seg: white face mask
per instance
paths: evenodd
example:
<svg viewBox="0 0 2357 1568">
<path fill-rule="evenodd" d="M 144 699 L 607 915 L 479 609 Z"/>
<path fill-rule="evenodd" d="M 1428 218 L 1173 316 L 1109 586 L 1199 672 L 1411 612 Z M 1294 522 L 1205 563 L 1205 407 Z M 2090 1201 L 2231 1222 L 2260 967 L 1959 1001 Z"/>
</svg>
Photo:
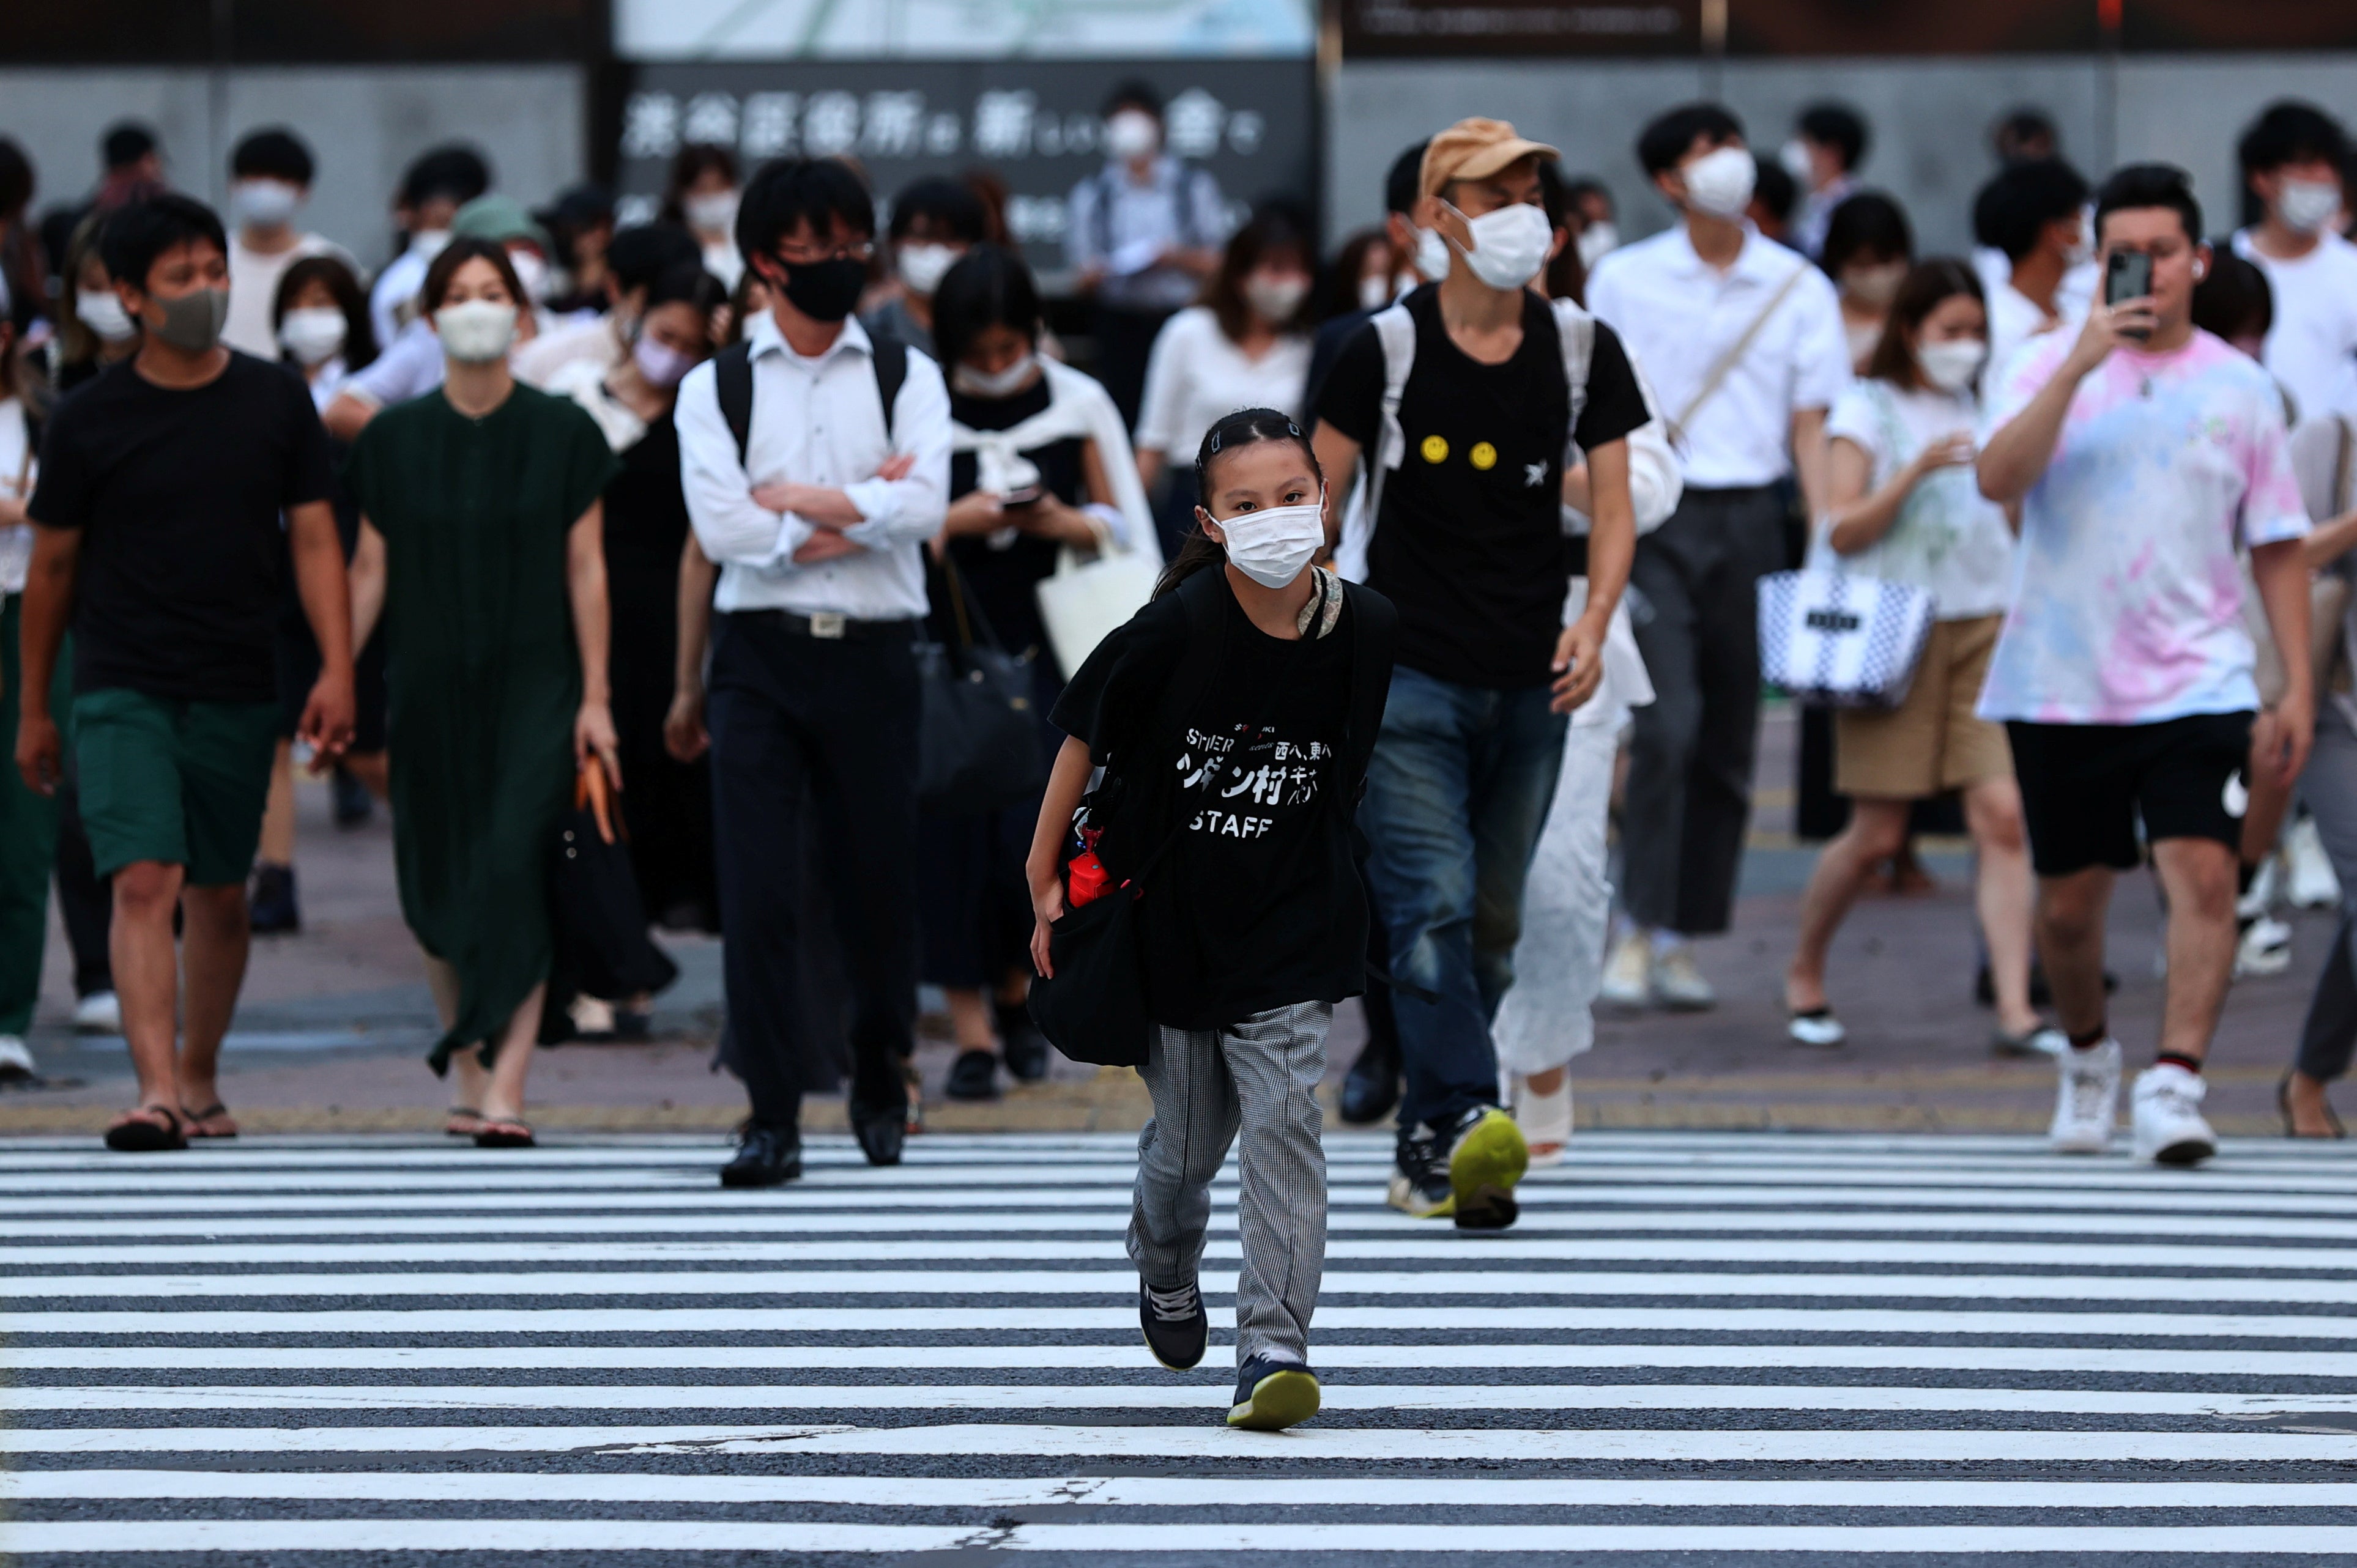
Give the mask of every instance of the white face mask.
<svg viewBox="0 0 2357 1568">
<path fill-rule="evenodd" d="M 464 364 L 479 364 L 495 361 L 506 354 L 514 338 L 517 311 L 513 305 L 479 299 L 446 306 L 433 314 L 434 326 L 449 358 Z"/>
<path fill-rule="evenodd" d="M 963 253 L 963 248 L 936 243 L 911 242 L 899 247 L 896 264 L 898 274 L 909 292 L 929 298 L 936 292 L 943 276 Z"/>
<path fill-rule="evenodd" d="M 522 285 L 526 301 L 535 305 L 547 297 L 551 290 L 551 273 L 546 262 L 533 252 L 511 249 L 508 256 Z"/>
<path fill-rule="evenodd" d="M 84 290 L 76 295 L 75 315 L 107 344 L 122 343 L 135 335 L 138 328 L 112 290 Z"/>
<path fill-rule="evenodd" d="M 1246 277 L 1241 288 L 1248 306 L 1265 322 L 1273 326 L 1281 326 L 1290 320 L 1308 294 L 1310 285 L 1307 278 L 1296 276 L 1278 276 L 1257 273 Z"/>
<path fill-rule="evenodd" d="M 1980 338 L 1964 338 L 1921 344 L 1915 358 L 1926 381 L 1943 392 L 1956 393 L 1967 389 L 1980 371 L 1987 356 L 1987 344 Z"/>
<path fill-rule="evenodd" d="M 274 228 L 289 221 L 300 204 L 303 196 L 296 187 L 274 178 L 255 178 L 242 180 L 232 185 L 229 203 L 233 219 L 239 227 Z"/>
<path fill-rule="evenodd" d="M 1361 278 L 1358 292 L 1360 308 L 1366 310 L 1379 310 L 1395 297 L 1395 286 L 1397 280 L 1381 275 L 1371 275 Z"/>
<path fill-rule="evenodd" d="M 1115 113 L 1105 123 L 1104 145 L 1110 156 L 1125 161 L 1145 157 L 1154 153 L 1159 145 L 1160 131 L 1156 119 L 1141 111 L 1131 109 Z"/>
<path fill-rule="evenodd" d="M 1778 160 L 1784 171 L 1804 188 L 1812 183 L 1813 171 L 1813 163 L 1807 144 L 1798 136 L 1787 141 L 1779 150 Z"/>
<path fill-rule="evenodd" d="M 1451 269 L 1453 253 L 1449 242 L 1437 231 L 1419 228 L 1415 231 L 1416 243 L 1413 264 L 1415 270 L 1426 282 L 1437 282 L 1446 277 Z"/>
<path fill-rule="evenodd" d="M 1839 293 L 1856 304 L 1870 310 L 1888 310 L 1905 283 L 1910 268 L 1905 262 L 1872 263 L 1845 269 L 1838 283 Z"/>
<path fill-rule="evenodd" d="M 1459 251 L 1476 277 L 1485 285 L 1498 290 L 1521 289 L 1535 277 L 1545 261 L 1554 233 L 1543 208 L 1517 203 L 1466 220 L 1475 247 Z"/>
<path fill-rule="evenodd" d="M 2343 194 L 2336 182 L 2286 178 L 2277 198 L 2276 214 L 2285 226 L 2300 234 L 2314 234 L 2322 231 L 2340 212 Z"/>
<path fill-rule="evenodd" d="M 321 364 L 341 350 L 348 333 L 348 324 L 342 310 L 330 306 L 289 309 L 281 321 L 278 335 L 280 345 L 306 368 Z"/>
<path fill-rule="evenodd" d="M 1697 211 L 1728 220 L 1742 215 L 1755 190 L 1758 168 L 1749 151 L 1738 146 L 1724 146 L 1695 159 L 1680 170 L 1689 206 Z"/>
<path fill-rule="evenodd" d="M 1272 590 L 1294 582 L 1325 542 L 1322 489 L 1318 501 L 1242 514 L 1232 520 L 1214 520 L 1223 532 L 1228 560 L 1251 580 Z"/>
<path fill-rule="evenodd" d="M 2065 248 L 2062 259 L 2067 269 L 2075 269 L 2087 265 L 2093 258 L 2093 246 L 2090 237 L 2093 231 L 2093 220 L 2091 210 L 2083 210 L 2079 226 L 2074 237 Z"/>
<path fill-rule="evenodd" d="M 683 210 L 688 226 L 701 233 L 729 234 L 733 232 L 739 199 L 737 190 L 729 189 L 686 197 L 683 202 Z"/>
<path fill-rule="evenodd" d="M 1037 355 L 1028 351 L 1006 368 L 995 372 L 980 371 L 962 362 L 952 370 L 952 381 L 956 389 L 974 396 L 989 399 L 1005 398 L 1022 389 L 1037 365 Z"/>
<path fill-rule="evenodd" d="M 1609 220 L 1591 223 L 1583 230 L 1576 242 L 1578 255 L 1583 266 L 1591 269 L 1601 257 L 1618 247 L 1620 240 L 1616 225 Z"/>
<path fill-rule="evenodd" d="M 429 263 L 446 248 L 453 238 L 452 231 L 446 230 L 418 231 L 413 235 L 408 249 L 423 262 Z"/>
</svg>

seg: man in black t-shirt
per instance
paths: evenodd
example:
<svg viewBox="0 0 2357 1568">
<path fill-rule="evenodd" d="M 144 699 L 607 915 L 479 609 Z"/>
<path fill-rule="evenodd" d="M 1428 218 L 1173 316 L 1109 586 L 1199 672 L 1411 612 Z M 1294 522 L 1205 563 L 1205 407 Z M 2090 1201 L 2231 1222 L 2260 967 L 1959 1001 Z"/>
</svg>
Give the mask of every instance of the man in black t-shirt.
<svg viewBox="0 0 2357 1568">
<path fill-rule="evenodd" d="M 1371 845 L 1368 880 L 1388 941 L 1405 1084 L 1391 1202 L 1414 1215 L 1452 1215 L 1467 1229 L 1509 1224 L 1526 1150 L 1498 1101 L 1499 1077 L 1490 1022 L 1511 981 L 1524 877 L 1554 792 L 1567 714 L 1597 688 L 1605 631 L 1626 581 L 1634 544 L 1625 437 L 1647 420 L 1643 393 L 1613 333 L 1596 325 L 1575 423 L 1563 332 L 1585 317 L 1557 315 L 1530 289 L 1555 237 L 1543 209 L 1537 163 L 1555 150 L 1517 137 L 1505 123 L 1473 118 L 1436 135 L 1422 162 L 1417 223 L 1446 237 L 1456 259 L 1448 278 L 1403 302 L 1414 328 L 1414 360 L 1397 408 L 1399 446 L 1385 439 L 1386 352 L 1380 322 L 1371 320 L 1343 349 L 1318 396 L 1314 445 L 1329 480 L 1329 538 L 1339 536 L 1341 488 L 1364 452 L 1372 467 L 1394 453 L 1367 548 L 1367 581 L 1394 601 L 1400 615 L 1397 665 L 1360 819 Z M 1572 442 L 1585 452 L 1594 489 L 1587 608 L 1570 628 L 1561 623 L 1574 559 L 1558 507 L 1564 461 Z"/>
<path fill-rule="evenodd" d="M 333 479 L 328 445 L 307 388 L 288 371 L 220 345 L 228 304 L 226 237 L 210 210 L 185 197 L 161 196 L 116 212 L 102 234 L 102 254 L 124 309 L 145 328 L 140 352 L 70 396 L 48 424 L 30 518 L 38 528 L 22 613 L 24 694 L 15 756 L 30 787 L 49 794 L 62 777 L 63 743 L 46 695 L 70 614 L 76 639 L 71 729 L 81 814 L 101 876 L 113 878 L 113 949 L 124 1030 L 139 1080 L 139 1103 L 108 1129 L 111 1148 L 185 1148 L 187 1137 L 235 1134 L 214 1084 L 218 1054 L 243 976 L 249 938 L 244 883 L 256 846 L 278 729 L 274 633 L 289 563 L 323 662 L 297 732 L 328 757 L 348 744 L 354 716 L 349 592 L 329 496 Z M 174 910 L 185 910 L 187 1004 L 177 1054 Z"/>
</svg>

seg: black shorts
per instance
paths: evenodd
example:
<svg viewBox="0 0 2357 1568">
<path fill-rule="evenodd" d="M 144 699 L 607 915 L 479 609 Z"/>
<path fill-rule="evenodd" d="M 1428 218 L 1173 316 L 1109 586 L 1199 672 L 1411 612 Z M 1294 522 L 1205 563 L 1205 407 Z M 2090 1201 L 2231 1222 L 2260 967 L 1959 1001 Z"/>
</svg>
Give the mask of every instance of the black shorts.
<svg viewBox="0 0 2357 1568">
<path fill-rule="evenodd" d="M 2246 773 L 2252 712 L 2193 715 L 2147 725 L 2123 725 L 2050 724 L 2011 721 L 2007 725 L 2035 872 L 2041 876 L 2063 876 L 2098 865 L 2126 871 L 2139 865 L 2138 817 L 2147 841 L 2188 837 L 2211 839 L 2239 851 L 2248 796 Z"/>
</svg>

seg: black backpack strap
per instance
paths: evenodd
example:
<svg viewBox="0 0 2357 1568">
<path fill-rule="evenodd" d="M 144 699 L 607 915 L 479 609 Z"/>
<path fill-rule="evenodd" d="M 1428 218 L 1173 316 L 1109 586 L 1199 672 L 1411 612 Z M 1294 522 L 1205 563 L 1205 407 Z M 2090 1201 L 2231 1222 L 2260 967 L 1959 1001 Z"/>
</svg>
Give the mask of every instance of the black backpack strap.
<svg viewBox="0 0 2357 1568">
<path fill-rule="evenodd" d="M 740 341 L 724 348 L 714 358 L 716 402 L 720 412 L 733 435 L 742 467 L 748 460 L 753 392 L 753 385 L 749 342 Z"/>
<path fill-rule="evenodd" d="M 1342 802 L 1354 810 L 1363 786 L 1386 706 L 1394 664 L 1398 618 L 1396 608 L 1385 596 L 1359 584 L 1343 583 L 1345 601 L 1353 628 L 1352 671 L 1343 756 Z"/>
<path fill-rule="evenodd" d="M 871 337 L 871 361 L 880 401 L 888 440 L 891 437 L 897 398 L 907 377 L 909 348 L 898 337 Z"/>
</svg>

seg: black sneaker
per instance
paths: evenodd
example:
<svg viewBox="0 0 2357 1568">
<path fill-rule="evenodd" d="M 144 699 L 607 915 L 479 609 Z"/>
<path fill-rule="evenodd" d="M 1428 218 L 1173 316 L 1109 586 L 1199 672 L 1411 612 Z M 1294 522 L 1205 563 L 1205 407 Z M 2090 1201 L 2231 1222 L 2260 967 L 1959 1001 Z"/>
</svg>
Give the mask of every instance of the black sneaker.
<svg viewBox="0 0 2357 1568">
<path fill-rule="evenodd" d="M 340 829 L 351 829 L 366 824 L 372 816 L 375 802 L 365 784 L 347 768 L 339 765 L 331 773 L 334 824 Z"/>
<path fill-rule="evenodd" d="M 998 1004 L 996 1010 L 1003 1058 L 1011 1076 L 1020 1084 L 1042 1081 L 1049 1073 L 1050 1044 L 1029 1015 L 1028 1004 Z"/>
<path fill-rule="evenodd" d="M 1226 1421 L 1231 1426 L 1258 1431 L 1281 1431 L 1315 1416 L 1320 1407 L 1320 1385 L 1314 1372 L 1305 1364 L 1262 1358 L 1252 1359 L 1241 1368 L 1235 1397 Z"/>
<path fill-rule="evenodd" d="M 778 1186 L 802 1176 L 801 1145 L 797 1128 L 748 1124 L 742 1131 L 737 1157 L 720 1170 L 720 1184 L 726 1187 L 762 1187 Z"/>
<path fill-rule="evenodd" d="M 953 1062 L 946 1079 L 943 1092 L 951 1100 L 968 1101 L 990 1101 L 997 1097 L 996 1079 L 996 1057 L 989 1050 L 970 1048 L 962 1051 Z"/>
<path fill-rule="evenodd" d="M 1387 1199 L 1391 1206 L 1417 1218 L 1447 1218 L 1454 1213 L 1455 1197 L 1449 1180 L 1446 1148 L 1428 1126 L 1420 1123 L 1399 1133 L 1395 1151 L 1395 1163 Z"/>
<path fill-rule="evenodd" d="M 1183 1371 L 1197 1366 L 1205 1353 L 1209 1321 L 1198 1287 L 1191 1282 L 1169 1291 L 1159 1291 L 1140 1281 L 1140 1320 L 1145 1340 L 1157 1362 L 1168 1369 Z"/>
<path fill-rule="evenodd" d="M 284 934 L 300 931 L 301 924 L 293 867 L 260 863 L 255 866 L 250 898 L 250 929 L 256 934 Z"/>
</svg>

